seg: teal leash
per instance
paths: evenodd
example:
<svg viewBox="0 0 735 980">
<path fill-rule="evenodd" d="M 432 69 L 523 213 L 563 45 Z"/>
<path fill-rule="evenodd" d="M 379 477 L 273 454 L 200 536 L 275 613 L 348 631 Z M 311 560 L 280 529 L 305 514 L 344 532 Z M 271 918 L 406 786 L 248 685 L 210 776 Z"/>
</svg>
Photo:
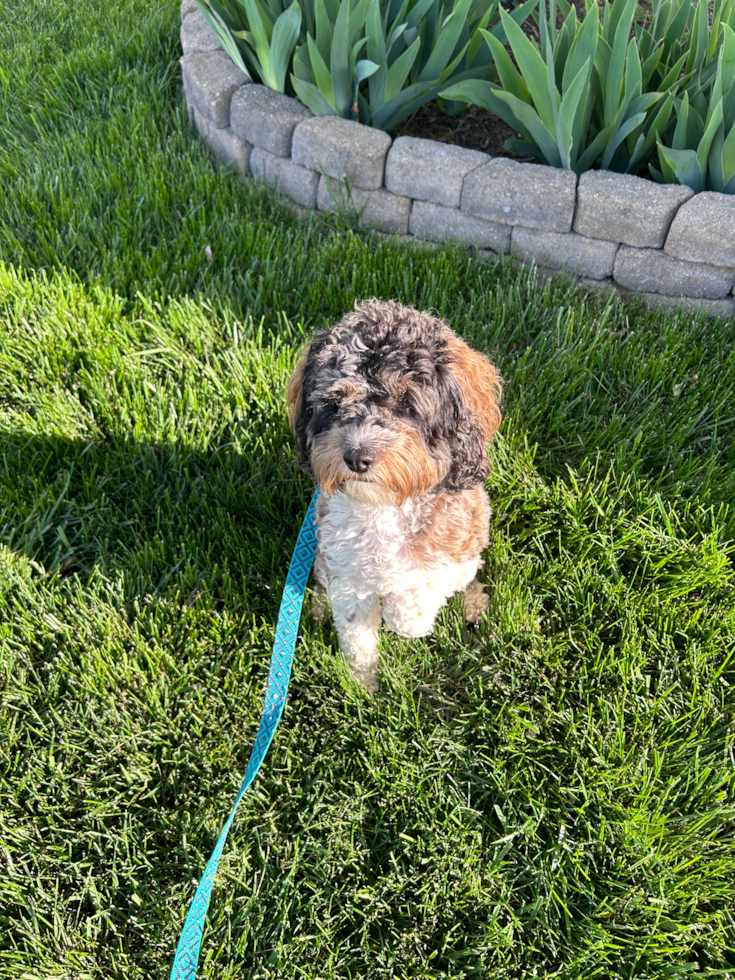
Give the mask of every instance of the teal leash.
<svg viewBox="0 0 735 980">
<path fill-rule="evenodd" d="M 199 883 L 185 920 L 169 980 L 196 980 L 201 941 L 212 889 L 223 849 L 240 801 L 257 775 L 283 713 L 287 695 L 306 584 L 313 562 L 317 544 L 315 525 L 315 508 L 319 490 L 312 497 L 297 540 L 288 572 L 280 607 L 263 708 L 259 727 L 244 778 L 233 807 Z"/>
</svg>

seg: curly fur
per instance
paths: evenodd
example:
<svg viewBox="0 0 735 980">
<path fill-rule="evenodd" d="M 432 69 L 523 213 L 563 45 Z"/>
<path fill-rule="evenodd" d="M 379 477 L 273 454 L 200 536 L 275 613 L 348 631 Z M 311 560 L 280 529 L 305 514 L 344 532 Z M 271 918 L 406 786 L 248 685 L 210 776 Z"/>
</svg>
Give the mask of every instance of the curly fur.
<svg viewBox="0 0 735 980">
<path fill-rule="evenodd" d="M 323 492 L 317 511 L 319 542 L 314 575 L 326 589 L 343 652 L 360 679 L 372 690 L 377 687 L 377 633 L 380 622 L 404 637 L 429 634 L 437 614 L 448 598 L 473 583 L 488 536 L 489 504 L 483 488 L 489 469 L 486 447 L 500 423 L 501 378 L 488 359 L 470 348 L 438 318 L 392 301 L 365 301 L 333 328 L 317 333 L 296 367 L 288 389 L 289 419 L 297 444 L 299 465 L 317 481 Z M 467 610 L 473 620 L 482 604 L 477 596 L 478 582 Z"/>
</svg>

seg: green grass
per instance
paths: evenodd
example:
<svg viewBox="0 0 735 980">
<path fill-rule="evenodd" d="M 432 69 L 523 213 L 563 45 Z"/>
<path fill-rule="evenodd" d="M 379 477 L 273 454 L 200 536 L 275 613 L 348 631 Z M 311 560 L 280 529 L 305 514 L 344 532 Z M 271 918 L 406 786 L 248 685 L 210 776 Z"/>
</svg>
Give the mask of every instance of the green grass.
<svg viewBox="0 0 735 980">
<path fill-rule="evenodd" d="M 257 721 L 281 586 L 310 487 L 293 463 L 283 404 L 284 386 L 304 337 L 367 295 L 388 296 L 438 310 L 471 342 L 495 356 L 507 381 L 506 414 L 489 485 L 495 513 L 485 568 L 493 608 L 479 632 L 467 634 L 456 604 L 442 615 L 435 637 L 421 642 L 384 637 L 382 693 L 371 700 L 349 684 L 332 632 L 305 618 L 285 721 L 231 835 L 203 946 L 203 978 L 646 978 L 735 975 L 734 697 L 735 601 L 735 363 L 731 325 L 587 300 L 561 281 L 541 284 L 534 274 L 469 259 L 458 250 L 423 252 L 369 244 L 348 230 L 298 222 L 273 201 L 213 167 L 189 130 L 178 100 L 176 5 L 56 3 L 0 6 L 0 257 L 0 850 L 0 978 L 166 978 L 184 912 L 244 771 Z"/>
</svg>

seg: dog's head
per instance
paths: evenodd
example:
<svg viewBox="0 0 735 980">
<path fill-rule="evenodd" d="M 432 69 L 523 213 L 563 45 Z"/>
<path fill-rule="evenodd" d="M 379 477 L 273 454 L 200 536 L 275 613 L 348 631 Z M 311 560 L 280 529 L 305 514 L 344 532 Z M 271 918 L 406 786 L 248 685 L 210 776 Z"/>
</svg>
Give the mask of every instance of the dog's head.
<svg viewBox="0 0 735 980">
<path fill-rule="evenodd" d="M 328 495 L 340 488 L 352 496 L 370 503 L 399 502 L 439 488 L 450 493 L 483 485 L 488 473 L 487 445 L 500 423 L 501 378 L 487 358 L 471 349 L 439 319 L 395 302 L 372 300 L 361 305 L 331 329 L 317 333 L 296 367 L 288 388 L 289 419 L 298 447 L 298 462 Z"/>
</svg>

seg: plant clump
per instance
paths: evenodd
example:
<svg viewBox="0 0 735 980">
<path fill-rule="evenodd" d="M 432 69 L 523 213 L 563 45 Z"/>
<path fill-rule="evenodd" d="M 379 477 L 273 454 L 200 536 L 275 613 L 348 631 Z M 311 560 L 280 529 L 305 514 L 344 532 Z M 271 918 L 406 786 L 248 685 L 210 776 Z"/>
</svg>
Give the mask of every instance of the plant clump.
<svg viewBox="0 0 735 980">
<path fill-rule="evenodd" d="M 542 163 L 580 173 L 595 168 L 648 176 L 659 182 L 688 184 L 695 192 L 710 190 L 735 194 L 735 0 L 653 0 L 650 12 L 643 12 L 636 0 L 587 1 L 583 18 L 568 0 L 529 0 L 506 11 L 497 0 L 297 0 L 286 6 L 283 0 L 196 0 L 202 14 L 234 61 L 250 78 L 294 96 L 317 115 L 333 114 L 391 132 L 428 102 L 436 100 L 449 113 L 460 113 L 469 102 L 495 113 L 520 135 L 505 142 L 509 151 L 535 157 Z M 537 24 L 538 42 L 522 28 L 526 22 Z"/>
</svg>

